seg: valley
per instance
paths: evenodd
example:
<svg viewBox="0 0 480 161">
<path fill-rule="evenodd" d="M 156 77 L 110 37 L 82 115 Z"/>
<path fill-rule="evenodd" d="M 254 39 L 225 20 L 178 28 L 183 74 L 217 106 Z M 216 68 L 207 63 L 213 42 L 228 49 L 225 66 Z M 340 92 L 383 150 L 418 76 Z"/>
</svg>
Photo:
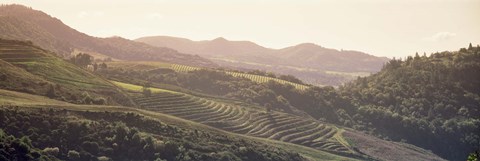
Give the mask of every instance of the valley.
<svg viewBox="0 0 480 161">
<path fill-rule="evenodd" d="M 279 49 L 266 48 L 249 41 L 232 41 L 221 37 L 211 40 L 199 41 L 167 36 L 148 36 L 132 40 L 120 37 L 103 38 L 87 35 L 68 26 L 60 20 L 41 11 L 17 4 L 0 6 L 0 160 L 90 160 L 97 161 L 126 160 L 185 161 L 193 160 L 250 161 L 348 161 L 367 160 L 398 161 L 425 160 L 463 160 L 477 156 L 480 148 L 480 46 L 471 44 L 456 51 L 437 52 L 421 56 L 417 54 L 399 59 L 373 56 L 360 51 L 331 49 L 312 43 L 304 43 Z"/>
</svg>

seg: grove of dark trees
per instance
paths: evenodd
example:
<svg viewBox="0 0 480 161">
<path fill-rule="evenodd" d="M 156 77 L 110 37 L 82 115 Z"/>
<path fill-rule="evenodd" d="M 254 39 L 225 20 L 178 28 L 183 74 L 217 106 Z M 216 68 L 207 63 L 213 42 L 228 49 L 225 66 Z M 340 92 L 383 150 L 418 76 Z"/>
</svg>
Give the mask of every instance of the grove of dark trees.
<svg viewBox="0 0 480 161">
<path fill-rule="evenodd" d="M 57 110 L 44 108 L 40 109 L 23 109 L 9 106 L 0 108 L 0 145 L 0 160 L 121 160 L 161 160 L 176 161 L 199 160 L 222 160 L 226 161 L 255 160 L 276 161 L 305 160 L 300 155 L 283 150 L 273 146 L 237 138 L 223 134 L 215 133 L 189 128 L 184 128 L 159 122 L 134 113 L 114 112 L 100 112 Z"/>
</svg>

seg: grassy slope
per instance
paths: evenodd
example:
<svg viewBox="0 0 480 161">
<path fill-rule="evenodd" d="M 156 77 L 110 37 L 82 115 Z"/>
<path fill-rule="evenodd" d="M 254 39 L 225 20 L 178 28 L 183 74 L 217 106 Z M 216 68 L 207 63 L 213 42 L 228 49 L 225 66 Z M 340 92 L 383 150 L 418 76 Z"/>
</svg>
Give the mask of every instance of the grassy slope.
<svg viewBox="0 0 480 161">
<path fill-rule="evenodd" d="M 47 105 L 74 105 L 69 103 L 56 100 L 41 96 L 28 94 L 24 93 L 6 90 L 0 89 L 0 105 L 36 105 L 40 104 Z"/>
<path fill-rule="evenodd" d="M 121 61 L 119 62 L 110 62 L 109 61 L 108 66 L 116 68 L 120 68 L 140 70 L 152 70 L 160 68 L 166 68 L 174 70 L 178 72 L 186 72 L 196 70 L 204 69 L 206 68 L 189 66 L 184 65 L 164 63 L 162 62 L 154 62 L 132 61 Z M 308 88 L 308 86 L 279 79 L 270 77 L 244 73 L 231 71 L 227 71 L 226 73 L 233 76 L 237 77 L 241 77 L 245 78 L 261 83 L 267 82 L 271 80 L 284 84 L 289 84 L 293 86 L 298 89 L 303 90 L 307 88 Z"/>
<path fill-rule="evenodd" d="M 4 61 L 0 63 L 0 65 L 10 68 L 8 69 L 2 69 L 3 72 L 13 74 L 26 79 L 9 79 L 4 82 L 6 84 L 10 83 L 11 84 L 17 83 L 29 84 L 30 85 L 29 89 L 38 90 L 37 92 L 28 92 L 43 95 L 48 87 L 47 83 L 51 84 L 56 86 L 58 95 L 66 97 L 73 96 L 80 96 L 83 92 L 87 92 L 95 97 L 99 97 L 108 98 L 114 94 L 121 98 L 128 99 L 127 95 L 122 95 L 122 92 L 118 88 L 108 81 L 72 64 L 61 59 L 46 51 L 31 44 L 19 41 L 1 40 L 0 38 L 0 59 Z M 20 86 L 16 89 L 8 88 L 12 90 L 23 91 Z"/>
<path fill-rule="evenodd" d="M 32 74 L 22 69 L 0 59 L 0 77 L 1 79 L 0 84 L 0 88 L 25 92 L 42 95 L 46 93 L 47 89 L 47 85 L 52 83 L 38 76 Z"/>
<path fill-rule="evenodd" d="M 113 112 L 131 112 L 145 116 L 165 123 L 183 127 L 186 128 L 197 129 L 213 133 L 228 135 L 232 137 L 235 137 L 272 145 L 283 148 L 289 151 L 296 152 L 309 159 L 321 161 L 334 160 L 356 160 L 356 159 L 344 157 L 306 147 L 288 143 L 266 139 L 265 139 L 232 133 L 221 130 L 205 125 L 165 114 L 138 109 L 118 106 L 83 105 L 76 105 L 54 100 L 44 97 L 38 96 L 17 92 L 4 90 L 0 90 L 0 105 L 16 105 L 20 108 L 55 108 L 76 111 L 104 112 L 106 111 Z"/>
<path fill-rule="evenodd" d="M 128 90 L 136 92 L 142 92 L 143 90 L 143 86 L 131 84 L 115 81 L 110 81 L 115 85 L 125 89 Z M 155 88 L 150 87 L 147 89 L 151 90 L 152 93 L 159 93 L 163 92 L 172 93 L 178 93 L 180 92 L 171 91 L 171 90 Z"/>
</svg>

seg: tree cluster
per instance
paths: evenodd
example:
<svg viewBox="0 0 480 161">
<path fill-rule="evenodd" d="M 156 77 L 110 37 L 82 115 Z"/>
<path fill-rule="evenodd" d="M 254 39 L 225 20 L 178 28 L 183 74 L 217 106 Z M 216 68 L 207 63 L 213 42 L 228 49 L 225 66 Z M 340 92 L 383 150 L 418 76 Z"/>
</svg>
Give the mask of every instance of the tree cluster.
<svg viewBox="0 0 480 161">
<path fill-rule="evenodd" d="M 104 61 L 100 64 L 97 63 L 91 55 L 84 53 L 80 53 L 75 55 L 70 58 L 70 62 L 74 64 L 83 68 L 88 68 L 89 67 L 93 68 L 90 70 L 95 71 L 96 71 L 99 69 L 106 69 L 107 67 L 107 66 Z M 111 62 L 111 59 L 110 60 Z"/>
<path fill-rule="evenodd" d="M 6 136 L 0 131 L 0 146 L 11 147 L 0 151 L 5 160 L 23 160 L 17 157 L 30 158 L 45 158 L 55 160 L 160 160 L 176 161 L 199 160 L 223 160 L 227 161 L 246 160 L 284 161 L 291 160 L 305 160 L 300 155 L 286 151 L 277 147 L 237 138 L 223 134 L 208 132 L 201 130 L 180 127 L 167 124 L 132 113 L 116 112 L 100 112 L 56 110 L 50 109 L 23 110 L 12 107 L 1 107 L 0 112 L 0 126 L 4 131 L 13 136 Z M 22 139 L 14 139 L 19 137 Z"/>
<path fill-rule="evenodd" d="M 394 59 L 386 64 L 381 72 L 368 77 L 358 79 L 340 88 L 341 94 L 351 100 L 357 110 L 352 116 L 355 128 L 369 131 L 374 134 L 398 141 L 404 141 L 428 149 L 441 156 L 452 160 L 465 159 L 468 153 L 480 148 L 480 48 L 471 46 L 467 49 L 464 48 L 457 52 L 447 52 L 435 53 L 427 57 L 424 53 L 423 57 L 417 54 L 413 57 L 408 57 L 404 60 Z"/>
</svg>

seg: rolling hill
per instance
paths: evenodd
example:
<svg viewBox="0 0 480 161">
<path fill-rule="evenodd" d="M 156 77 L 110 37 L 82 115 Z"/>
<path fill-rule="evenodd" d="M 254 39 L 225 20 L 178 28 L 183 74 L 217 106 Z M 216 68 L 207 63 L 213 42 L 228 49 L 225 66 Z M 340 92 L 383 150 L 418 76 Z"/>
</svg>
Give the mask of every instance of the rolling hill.
<svg viewBox="0 0 480 161">
<path fill-rule="evenodd" d="M 140 94 L 142 86 L 116 82 L 118 86 L 130 91 L 140 109 L 162 113 L 199 123 L 234 133 L 261 138 L 265 138 L 271 140 L 276 140 L 301 145 L 315 149 L 343 156 L 360 159 L 401 160 L 414 160 L 422 158 L 428 160 L 443 160 L 427 151 L 410 145 L 386 141 L 360 133 L 354 130 L 315 120 L 308 117 L 301 117 L 281 112 L 268 111 L 251 105 L 238 105 L 227 100 L 219 100 L 200 97 L 176 91 L 165 90 L 152 87 L 153 96 L 144 96 Z M 387 148 L 390 150 L 385 150 L 381 148 Z M 384 156 L 387 152 L 389 156 Z"/>
<path fill-rule="evenodd" d="M 153 87 L 154 96 L 150 97 L 139 97 L 135 99 L 137 104 L 144 109 L 171 115 L 193 121 L 201 123 L 236 133 L 273 139 L 302 145 L 326 151 L 348 154 L 355 154 L 344 141 L 340 138 L 341 132 L 336 127 L 317 122 L 312 119 L 305 119 L 297 116 L 274 112 L 267 112 L 231 105 L 194 96 L 182 93 L 165 90 L 157 90 Z M 116 83 L 122 87 L 127 84 L 122 83 Z M 127 89 L 132 89 L 131 85 Z"/>
<path fill-rule="evenodd" d="M 293 75 L 300 78 L 306 82 L 317 85 L 339 85 L 358 76 L 364 76 L 380 70 L 382 66 L 388 59 L 384 57 L 377 57 L 356 51 L 339 50 L 325 48 L 311 43 L 306 43 L 281 49 L 274 49 L 266 48 L 249 41 L 230 41 L 220 37 L 210 41 L 193 41 L 188 39 L 165 36 L 153 36 L 149 37 L 142 37 L 135 40 L 160 47 L 167 47 L 175 49 L 181 52 L 196 54 L 209 58 L 218 64 L 244 70 L 249 69 L 256 69 L 270 71 L 277 73 Z"/>
<path fill-rule="evenodd" d="M 154 60 L 201 66 L 217 66 L 209 60 L 197 56 L 180 53 L 173 49 L 162 47 L 156 47 L 122 38 L 118 37 L 104 38 L 93 37 L 80 32 L 64 24 L 60 20 L 40 11 L 31 9 L 21 5 L 2 5 L 0 8 L 0 31 L 1 33 L 0 38 L 27 41 L 31 41 L 41 47 L 54 52 L 63 56 L 69 56 L 75 50 L 79 50 L 85 52 L 89 52 L 100 53 L 116 59 L 129 60 Z"/>
<path fill-rule="evenodd" d="M 335 85 L 359 75 L 366 75 L 378 68 L 379 62 L 388 60 L 359 52 L 329 49 L 311 43 L 307 43 L 281 49 L 269 49 L 247 41 L 230 41 L 223 38 L 197 42 L 186 39 L 170 37 L 151 37 L 137 40 L 153 42 L 136 42 L 118 37 L 96 38 L 80 33 L 47 14 L 19 5 L 1 5 L 0 10 L 0 101 L 0 160 L 236 160 L 265 160 L 269 161 L 296 160 L 465 160 L 468 154 L 480 150 L 480 72 L 480 46 L 463 48 L 458 51 L 437 53 L 421 56 L 417 55 L 401 60 L 394 59 L 386 62 L 378 73 L 363 77 L 335 88 L 331 86 L 310 86 L 291 76 L 278 77 L 271 73 L 256 71 L 245 72 L 246 68 L 267 70 L 296 75 L 304 80 L 319 79 L 322 83 Z M 96 70 L 80 67 L 64 59 L 71 52 L 90 52 L 116 60 Z M 208 60 L 182 52 L 201 52 Z M 209 60 L 228 67 L 234 67 L 238 70 L 220 68 Z M 162 43 L 175 49 L 161 47 Z"/>
<path fill-rule="evenodd" d="M 9 100 L 10 105 L 5 105 L 2 98 L 0 104 L 0 144 L 8 149 L 3 150 L 0 156 L 2 160 L 124 160 L 241 160 L 287 161 L 294 160 L 298 161 L 315 160 L 357 160 L 295 145 L 233 134 L 196 123 L 162 114 L 132 108 L 116 106 L 72 105 L 49 99 L 44 97 L 15 92 L 0 90 L 0 96 L 8 95 L 16 100 Z M 25 104 L 24 100 L 28 100 L 29 104 Z"/>
<path fill-rule="evenodd" d="M 26 42 L 11 40 L 6 40 L 0 39 L 0 66 L 2 66 L 0 73 L 2 80 L 0 83 L 3 89 L 15 90 L 40 95 L 45 95 L 57 99 L 77 103 L 81 103 L 88 96 L 98 100 L 101 98 L 104 104 L 119 104 L 132 105 L 128 98 L 122 91 L 112 84 L 104 79 L 64 60 L 45 50 Z"/>
<path fill-rule="evenodd" d="M 316 120 L 310 117 L 301 117 L 287 113 L 269 110 L 249 103 L 224 98 L 190 94 L 169 89 L 150 87 L 152 94 L 148 96 L 142 94 L 144 88 L 140 85 L 109 81 L 59 58 L 53 54 L 30 43 L 12 40 L 0 40 L 1 87 L 0 96 L 0 117 L 2 125 L 0 141 L 16 149 L 15 144 L 9 138 L 17 137 L 19 141 L 24 143 L 30 155 L 8 155 L 10 157 L 20 156 L 28 158 L 43 157 L 52 159 L 72 159 L 69 157 L 90 158 L 124 158 L 137 157 L 146 159 L 159 158 L 170 160 L 177 158 L 205 160 L 209 158 L 237 158 L 241 160 L 367 160 L 371 159 L 388 160 L 413 160 L 421 158 L 429 160 L 443 160 L 433 154 L 413 146 L 381 140 L 348 128 Z M 108 105 L 122 104 L 126 106 L 86 105 L 77 105 L 61 101 L 65 99 L 73 103 L 90 104 L 86 102 L 77 102 L 74 97 L 85 99 L 85 92 L 94 97 L 113 97 Z M 154 145 L 159 154 L 151 152 Z M 134 154 L 127 150 L 138 148 Z M 53 96 L 47 94 L 54 88 Z M 60 139 L 48 139 L 50 135 Z M 378 147 L 369 146 L 375 143 L 379 144 Z M 6 154 L 11 154 L 20 151 L 10 151 Z M 27 135 L 30 141 L 24 140 Z M 128 104 L 128 100 L 135 101 Z M 63 133 L 57 133 L 59 129 Z M 388 148 L 394 150 L 382 150 Z M 10 137 L 4 135 L 14 135 Z"/>
<path fill-rule="evenodd" d="M 199 70 L 216 70 L 214 69 L 206 68 L 189 66 L 185 65 L 166 63 L 154 62 L 130 61 L 117 61 L 111 62 L 106 63 L 111 67 L 120 69 L 137 70 L 148 70 L 152 71 L 166 69 L 170 69 L 177 72 L 187 72 Z M 236 77 L 246 78 L 255 82 L 261 83 L 265 83 L 269 81 L 274 81 L 283 84 L 287 84 L 291 85 L 297 89 L 302 90 L 309 88 L 309 86 L 304 84 L 296 83 L 289 81 L 267 76 L 253 74 L 242 72 L 230 70 L 225 70 L 224 72 L 229 75 Z M 224 70 L 217 70 L 220 71 Z"/>
</svg>

